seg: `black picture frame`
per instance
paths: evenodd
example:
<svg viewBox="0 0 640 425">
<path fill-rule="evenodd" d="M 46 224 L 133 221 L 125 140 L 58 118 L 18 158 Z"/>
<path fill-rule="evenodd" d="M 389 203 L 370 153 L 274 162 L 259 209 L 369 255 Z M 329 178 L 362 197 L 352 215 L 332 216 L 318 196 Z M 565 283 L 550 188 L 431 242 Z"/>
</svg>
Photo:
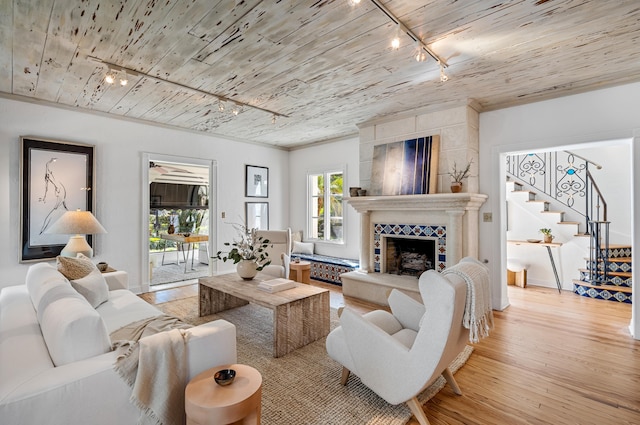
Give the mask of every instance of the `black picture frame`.
<svg viewBox="0 0 640 425">
<path fill-rule="evenodd" d="M 255 228 L 259 230 L 269 230 L 269 202 L 245 202 L 245 224 L 247 228 Z"/>
<path fill-rule="evenodd" d="M 20 263 L 49 260 L 58 256 L 68 241 L 70 235 L 47 234 L 46 229 L 56 221 L 65 211 L 78 209 L 93 212 L 94 204 L 94 145 L 68 142 L 21 136 L 20 195 L 21 238 Z M 93 241 L 92 235 L 87 235 L 87 241 L 91 246 Z"/>
<path fill-rule="evenodd" d="M 245 197 L 264 198 L 268 198 L 268 181 L 269 169 L 265 167 L 250 165 L 245 165 Z"/>
</svg>

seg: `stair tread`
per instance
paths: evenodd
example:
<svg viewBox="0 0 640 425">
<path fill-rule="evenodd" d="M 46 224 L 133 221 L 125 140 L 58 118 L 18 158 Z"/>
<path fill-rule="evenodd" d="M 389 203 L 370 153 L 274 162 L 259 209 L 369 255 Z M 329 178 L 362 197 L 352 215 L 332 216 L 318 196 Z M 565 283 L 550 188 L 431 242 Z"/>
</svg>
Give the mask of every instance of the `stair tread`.
<svg viewBox="0 0 640 425">
<path fill-rule="evenodd" d="M 632 293 L 632 288 L 628 287 L 612 285 L 605 284 L 599 285 L 594 285 L 577 279 L 573 279 L 573 284 L 578 284 L 584 287 L 587 287 L 599 289 L 605 289 L 607 290 L 627 293 Z"/>
<path fill-rule="evenodd" d="M 581 224 L 581 222 L 575 221 L 563 221 L 556 223 L 559 224 L 568 224 L 577 225 Z"/>
<path fill-rule="evenodd" d="M 563 214 L 566 212 L 562 211 L 558 211 L 546 210 L 545 211 L 541 211 L 541 213 L 545 214 L 546 213 L 554 213 Z"/>
<path fill-rule="evenodd" d="M 612 249 L 630 248 L 631 248 L 631 245 L 629 244 L 609 244 L 609 248 Z"/>
</svg>

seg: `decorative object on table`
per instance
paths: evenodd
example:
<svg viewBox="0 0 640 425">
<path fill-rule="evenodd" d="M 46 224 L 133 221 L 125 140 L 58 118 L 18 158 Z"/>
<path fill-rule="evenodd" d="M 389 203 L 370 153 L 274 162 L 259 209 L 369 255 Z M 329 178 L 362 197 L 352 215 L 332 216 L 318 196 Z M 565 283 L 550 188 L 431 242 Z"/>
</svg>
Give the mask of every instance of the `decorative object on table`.
<svg viewBox="0 0 640 425">
<path fill-rule="evenodd" d="M 104 262 L 99 262 L 97 265 L 98 270 L 102 271 L 100 272 L 105 272 L 108 268 L 108 263 Z"/>
<path fill-rule="evenodd" d="M 455 161 L 452 170 L 448 174 L 452 177 L 451 190 L 452 193 L 457 193 L 461 192 L 463 180 L 470 176 L 470 168 L 473 161 L 474 160 L 470 160 L 467 164 L 465 168 L 459 170 Z"/>
<path fill-rule="evenodd" d="M 260 282 L 257 287 L 261 290 L 271 293 L 274 293 L 297 287 L 295 281 L 285 278 L 277 278 L 269 280 Z"/>
<path fill-rule="evenodd" d="M 268 202 L 245 202 L 245 226 L 249 228 L 255 228 L 259 230 L 269 230 L 269 206 Z"/>
<path fill-rule="evenodd" d="M 350 187 L 349 190 L 350 197 L 357 197 L 358 195 L 358 191 L 362 189 L 361 187 Z"/>
<path fill-rule="evenodd" d="M 547 228 L 542 228 L 538 231 L 544 235 L 544 243 L 552 243 L 552 242 L 555 237 L 555 236 L 552 235 L 552 233 L 551 229 Z"/>
<path fill-rule="evenodd" d="M 237 372 L 233 369 L 223 369 L 215 372 L 214 375 L 214 379 L 217 384 L 224 386 L 231 384 L 234 380 Z"/>
<path fill-rule="evenodd" d="M 530 243 L 539 243 L 542 241 L 539 239 L 527 239 L 526 241 Z"/>
<path fill-rule="evenodd" d="M 269 240 L 258 235 L 257 233 L 258 229 L 236 224 L 231 224 L 238 233 L 240 238 L 236 239 L 232 242 L 225 242 L 224 245 L 232 247 L 226 254 L 219 250 L 214 258 L 226 262 L 228 259 L 238 266 L 236 268 L 239 275 L 244 279 L 250 280 L 260 271 L 265 267 L 271 263 L 267 250 L 270 244 Z"/>
<path fill-rule="evenodd" d="M 358 195 L 359 197 L 364 196 L 368 195 L 367 194 L 367 190 L 365 189 L 359 189 L 358 191 Z"/>
<path fill-rule="evenodd" d="M 269 169 L 265 167 L 246 165 L 245 197 L 251 197 L 268 198 L 268 173 Z"/>
<path fill-rule="evenodd" d="M 174 234 L 175 232 L 175 226 L 172 224 L 171 223 L 168 227 L 167 233 L 170 234 Z"/>
<path fill-rule="evenodd" d="M 94 201 L 94 146 L 82 144 L 47 140 L 21 136 L 21 173 L 20 177 L 21 231 L 21 262 L 26 262 L 52 259 L 59 255 L 67 240 L 63 235 L 45 232 L 67 210 L 79 209 L 92 212 Z M 92 236 L 88 234 L 88 243 L 92 245 Z"/>
<path fill-rule="evenodd" d="M 93 256 L 93 249 L 87 242 L 84 235 L 102 234 L 107 233 L 104 228 L 93 215 L 90 211 L 67 211 L 54 223 L 44 232 L 51 234 L 55 234 L 72 235 L 66 245 L 60 252 L 60 256 L 75 257 L 80 253 L 90 258 Z"/>
</svg>

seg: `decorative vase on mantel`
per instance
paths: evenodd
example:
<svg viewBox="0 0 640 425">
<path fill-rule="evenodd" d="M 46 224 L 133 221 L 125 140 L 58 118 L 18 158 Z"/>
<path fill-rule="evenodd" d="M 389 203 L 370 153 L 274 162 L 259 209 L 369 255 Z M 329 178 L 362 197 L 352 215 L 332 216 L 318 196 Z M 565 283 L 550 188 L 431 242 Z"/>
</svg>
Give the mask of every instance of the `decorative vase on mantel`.
<svg viewBox="0 0 640 425">
<path fill-rule="evenodd" d="M 451 183 L 451 192 L 453 193 L 457 193 L 461 192 L 462 188 L 462 182 L 455 182 L 455 181 Z"/>
<path fill-rule="evenodd" d="M 258 266 L 257 262 L 254 260 L 241 260 L 236 267 L 237 272 L 240 277 L 246 280 L 250 280 L 254 278 L 257 274 L 257 270 Z"/>
</svg>

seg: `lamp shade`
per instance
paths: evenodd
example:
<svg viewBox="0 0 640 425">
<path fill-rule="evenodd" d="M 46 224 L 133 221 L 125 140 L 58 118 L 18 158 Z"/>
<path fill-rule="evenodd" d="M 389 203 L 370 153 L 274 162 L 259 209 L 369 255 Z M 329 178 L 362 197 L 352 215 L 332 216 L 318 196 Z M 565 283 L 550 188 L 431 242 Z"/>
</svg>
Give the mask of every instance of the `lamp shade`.
<svg viewBox="0 0 640 425">
<path fill-rule="evenodd" d="M 90 211 L 83 211 L 77 210 L 75 211 L 67 211 L 52 225 L 47 229 L 46 233 L 55 234 L 76 234 L 80 235 L 93 234 L 102 234 L 107 233 L 103 226 L 97 220 Z"/>
<path fill-rule="evenodd" d="M 70 237 L 69 241 L 66 246 L 62 249 L 60 255 L 68 257 L 76 257 L 79 252 L 89 257 L 93 257 L 93 250 L 86 240 L 84 235 L 89 234 L 102 234 L 107 233 L 104 228 L 93 215 L 90 211 L 67 211 L 51 226 L 46 231 L 46 233 L 55 234 L 65 234 L 76 235 Z"/>
</svg>

